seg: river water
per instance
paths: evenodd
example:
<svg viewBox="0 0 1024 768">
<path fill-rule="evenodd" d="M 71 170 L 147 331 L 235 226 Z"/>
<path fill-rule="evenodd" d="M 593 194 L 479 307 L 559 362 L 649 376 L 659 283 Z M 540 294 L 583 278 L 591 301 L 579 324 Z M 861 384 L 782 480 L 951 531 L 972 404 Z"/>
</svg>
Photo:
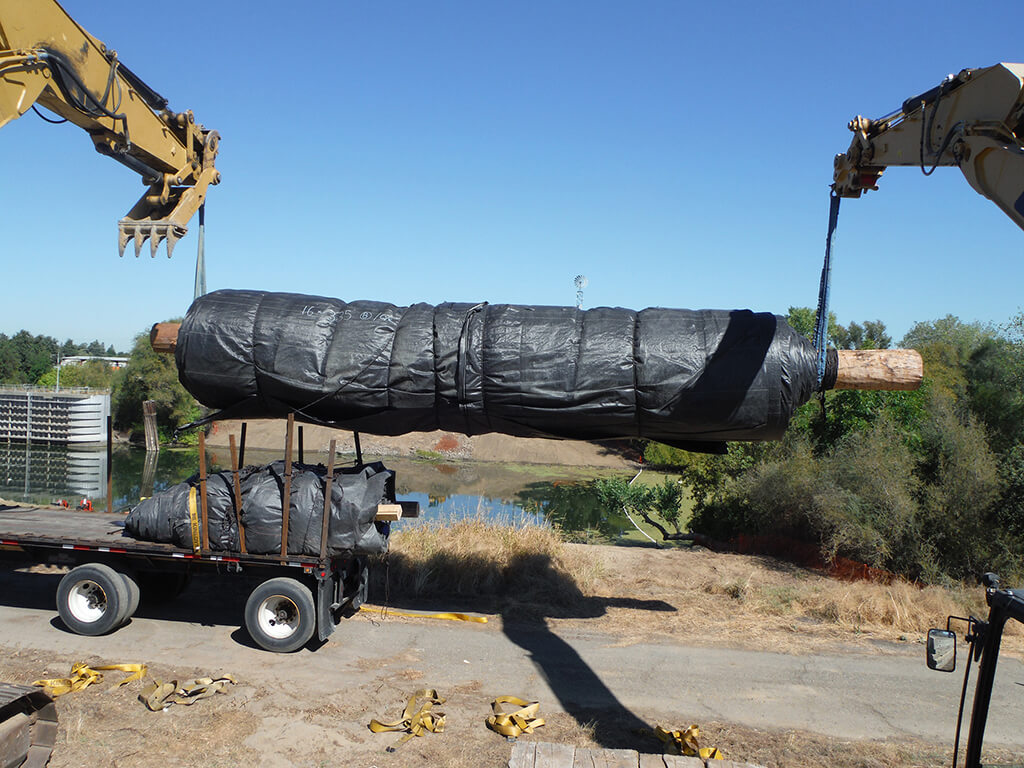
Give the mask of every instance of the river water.
<svg viewBox="0 0 1024 768">
<path fill-rule="evenodd" d="M 512 524 L 556 524 L 569 532 L 586 535 L 596 534 L 613 539 L 634 528 L 625 516 L 605 511 L 589 482 L 596 478 L 617 474 L 605 469 L 463 461 L 454 462 L 390 457 L 378 459 L 395 472 L 398 498 L 420 502 L 421 521 L 403 521 L 402 525 L 415 525 L 427 521 L 479 516 Z M 0 497 L 11 501 L 44 504 L 66 500 L 72 508 L 87 497 L 98 511 L 106 508 L 107 451 L 13 442 L 0 444 Z M 164 449 L 149 458 L 144 450 L 120 445 L 113 452 L 113 509 L 126 510 L 140 499 L 180 482 L 198 471 L 198 449 Z M 231 466 L 227 448 L 207 449 L 208 472 Z M 246 464 L 262 464 L 283 458 L 280 451 L 248 450 L 244 458 Z M 305 462 L 326 463 L 327 456 L 306 451 Z M 354 457 L 339 455 L 336 464 L 354 463 Z"/>
</svg>

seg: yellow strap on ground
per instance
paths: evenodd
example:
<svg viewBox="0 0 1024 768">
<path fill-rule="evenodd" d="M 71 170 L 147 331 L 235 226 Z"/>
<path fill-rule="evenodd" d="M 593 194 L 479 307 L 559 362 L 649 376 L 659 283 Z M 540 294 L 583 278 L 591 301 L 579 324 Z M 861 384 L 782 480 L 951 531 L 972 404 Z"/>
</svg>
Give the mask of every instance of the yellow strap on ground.
<svg viewBox="0 0 1024 768">
<path fill-rule="evenodd" d="M 155 681 L 144 689 L 139 695 L 138 699 L 152 711 L 160 711 L 173 704 L 181 704 L 189 706 L 202 699 L 208 698 L 224 690 L 229 684 L 235 684 L 236 680 L 230 675 L 225 674 L 218 678 L 202 677 L 179 686 L 178 682 L 174 680 L 167 682 Z"/>
<path fill-rule="evenodd" d="M 197 489 L 192 486 L 189 491 L 189 500 L 188 502 L 193 551 L 198 553 L 201 549 L 200 526 L 198 515 Z"/>
<path fill-rule="evenodd" d="M 368 609 L 379 610 L 383 618 L 389 615 L 404 617 L 434 619 L 463 621 L 467 622 L 488 623 L 487 617 L 470 615 L 470 614 L 450 612 L 432 613 L 417 613 L 397 611 L 385 606 L 378 606 L 369 604 L 365 604 L 361 607 Z"/>
<path fill-rule="evenodd" d="M 537 717 L 539 709 L 539 702 L 531 702 L 512 696 L 499 696 L 491 704 L 494 714 L 486 719 L 487 727 L 504 736 L 514 738 L 524 733 L 530 734 L 537 728 L 545 724 L 545 719 Z M 517 708 L 513 711 L 505 711 L 504 704 L 509 704 Z"/>
<path fill-rule="evenodd" d="M 446 699 L 439 697 L 435 689 L 421 689 L 411 696 L 405 708 L 401 719 L 390 723 L 384 723 L 374 719 L 369 723 L 369 728 L 373 733 L 388 732 L 408 732 L 395 744 L 399 746 L 415 736 L 421 736 L 426 731 L 437 733 L 443 732 L 445 723 L 445 714 L 432 712 L 432 706 L 443 704 Z"/>
<path fill-rule="evenodd" d="M 654 735 L 665 744 L 665 754 L 670 754 L 694 757 L 705 759 L 724 759 L 720 749 L 711 747 L 700 747 L 698 743 L 699 729 L 698 725 L 692 725 L 685 729 L 669 731 L 657 725 L 654 731 Z"/>
<path fill-rule="evenodd" d="M 54 697 L 81 690 L 104 679 L 100 671 L 121 671 L 131 673 L 114 687 L 119 687 L 135 680 L 141 679 L 147 672 L 146 664 L 123 664 L 99 665 L 92 667 L 82 661 L 72 665 L 70 676 L 66 678 L 45 679 L 34 681 L 33 685 L 41 686 L 47 689 L 47 693 Z"/>
</svg>

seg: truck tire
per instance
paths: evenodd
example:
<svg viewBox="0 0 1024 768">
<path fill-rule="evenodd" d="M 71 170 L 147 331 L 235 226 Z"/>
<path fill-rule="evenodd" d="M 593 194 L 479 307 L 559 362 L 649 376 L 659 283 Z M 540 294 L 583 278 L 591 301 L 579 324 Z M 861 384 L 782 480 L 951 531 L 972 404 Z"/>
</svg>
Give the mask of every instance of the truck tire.
<svg viewBox="0 0 1024 768">
<path fill-rule="evenodd" d="M 122 574 L 103 564 L 91 563 L 75 567 L 61 579 L 57 591 L 57 608 L 59 616 L 68 628 L 78 634 L 90 636 L 103 635 L 121 626 L 130 598 L 127 586 Z"/>
<path fill-rule="evenodd" d="M 284 653 L 296 651 L 310 641 L 316 626 L 316 615 L 313 597 L 309 588 L 295 579 L 283 577 L 267 580 L 256 587 L 249 596 L 245 608 L 245 623 L 251 637 L 261 647 L 268 651 Z"/>
<path fill-rule="evenodd" d="M 141 593 L 140 588 L 134 573 L 119 572 L 125 582 L 128 598 L 119 626 L 127 623 L 134 615 L 139 605 Z"/>
</svg>

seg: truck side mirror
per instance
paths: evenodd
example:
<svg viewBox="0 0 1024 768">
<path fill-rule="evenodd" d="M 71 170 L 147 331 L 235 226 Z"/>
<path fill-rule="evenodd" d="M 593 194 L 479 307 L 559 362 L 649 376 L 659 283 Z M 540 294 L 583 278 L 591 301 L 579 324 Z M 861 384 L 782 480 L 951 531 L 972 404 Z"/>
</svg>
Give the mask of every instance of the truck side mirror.
<svg viewBox="0 0 1024 768">
<path fill-rule="evenodd" d="M 954 672 L 956 664 L 956 635 L 953 631 L 938 629 L 930 629 L 927 638 L 927 664 L 930 669 L 947 672 Z"/>
</svg>

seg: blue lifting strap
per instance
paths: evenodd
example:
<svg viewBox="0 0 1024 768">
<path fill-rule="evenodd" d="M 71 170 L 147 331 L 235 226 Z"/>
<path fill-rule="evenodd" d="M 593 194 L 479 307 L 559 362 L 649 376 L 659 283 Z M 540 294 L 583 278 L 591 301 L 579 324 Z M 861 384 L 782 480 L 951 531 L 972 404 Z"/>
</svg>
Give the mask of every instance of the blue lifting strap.
<svg viewBox="0 0 1024 768">
<path fill-rule="evenodd" d="M 830 198 L 830 208 L 824 260 L 821 275 L 813 343 L 817 351 L 817 384 L 820 391 L 825 373 L 827 354 L 827 340 L 831 270 L 831 253 L 834 234 L 837 226 L 840 202 L 841 198 L 833 191 Z"/>
</svg>

